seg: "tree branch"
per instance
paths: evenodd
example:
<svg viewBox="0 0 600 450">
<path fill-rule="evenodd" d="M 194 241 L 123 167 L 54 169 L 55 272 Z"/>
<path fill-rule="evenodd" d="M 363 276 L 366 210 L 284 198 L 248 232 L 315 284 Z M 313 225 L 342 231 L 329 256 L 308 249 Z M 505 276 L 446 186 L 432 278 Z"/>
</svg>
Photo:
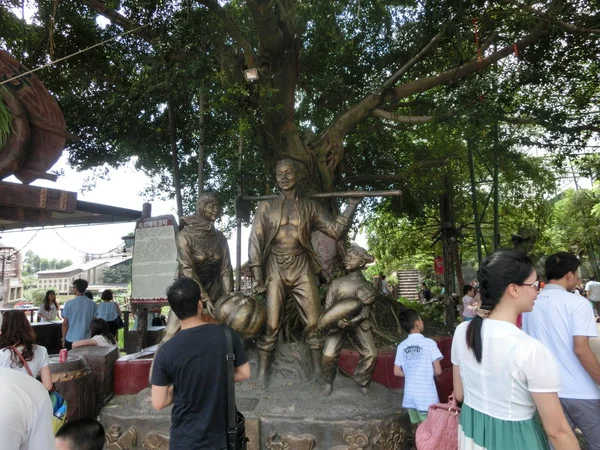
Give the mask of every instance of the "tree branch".
<svg viewBox="0 0 600 450">
<path fill-rule="evenodd" d="M 436 120 L 441 121 L 452 117 L 452 114 L 448 114 L 441 116 L 417 116 L 399 115 L 391 112 L 376 108 L 371 113 L 371 115 L 384 119 L 389 120 L 400 123 L 409 124 L 421 124 L 430 122 Z"/>
<path fill-rule="evenodd" d="M 383 83 L 382 87 L 382 91 L 385 91 L 389 89 L 412 67 L 432 48 L 441 40 L 443 36 L 443 32 L 440 32 L 416 55 L 411 59 L 402 67 L 394 74 Z"/>
<path fill-rule="evenodd" d="M 245 62 L 248 67 L 256 67 L 256 55 L 253 47 L 243 34 L 235 22 L 230 17 L 225 9 L 215 0 L 199 0 L 199 3 L 205 6 L 219 17 L 225 29 L 243 50 Z"/>
<path fill-rule="evenodd" d="M 515 52 L 512 44 L 503 48 L 478 61 L 471 61 L 459 67 L 448 70 L 437 75 L 412 81 L 399 86 L 395 88 L 395 93 L 398 98 L 405 98 L 411 95 L 427 91 L 437 86 L 448 83 L 468 76 L 478 71 L 481 71 L 493 64 Z M 519 49 L 523 49 L 534 43 L 544 36 L 549 33 L 547 27 L 540 27 L 524 38 L 516 42 Z"/>
<path fill-rule="evenodd" d="M 488 48 L 493 44 L 498 37 L 499 35 L 497 31 L 493 31 L 488 37 L 482 44 L 479 50 L 479 53 L 483 55 Z M 477 59 L 477 55 L 476 55 L 470 60 L 475 60 Z"/>
<path fill-rule="evenodd" d="M 351 107 L 335 119 L 326 130 L 323 131 L 312 144 L 313 147 L 317 147 L 325 140 L 334 141 L 343 139 L 355 126 L 371 114 L 371 111 L 383 102 L 382 94 L 387 90 L 407 71 L 428 51 L 438 43 L 441 39 L 443 33 L 439 33 L 414 57 L 408 62 L 398 71 L 382 84 L 381 93 L 372 93 L 363 98 L 359 103 Z"/>
<path fill-rule="evenodd" d="M 280 19 L 285 28 L 285 30 L 290 37 L 292 37 L 297 34 L 300 34 L 300 30 L 299 30 L 297 25 L 292 18 L 297 16 L 292 15 L 292 11 L 295 9 L 295 5 L 288 1 L 282 0 L 277 0 L 276 2 L 279 13 Z"/>
<path fill-rule="evenodd" d="M 591 124 L 571 127 L 566 126 L 556 125 L 546 122 L 528 118 L 512 117 L 506 117 L 500 120 L 504 122 L 512 124 L 521 125 L 530 125 L 539 126 L 547 129 L 553 131 L 558 131 L 567 133 L 570 132 L 576 132 L 587 131 L 600 132 L 600 126 Z"/>
<path fill-rule="evenodd" d="M 543 19 L 560 27 L 569 32 L 574 33 L 596 34 L 600 34 L 600 29 L 592 28 L 585 28 L 576 26 L 555 18 L 549 14 L 524 4 L 518 1 L 514 0 L 500 0 L 501 3 L 513 5 L 525 11 L 535 15 Z"/>
<path fill-rule="evenodd" d="M 128 30 L 140 27 L 142 25 L 133 21 L 119 13 L 115 10 L 106 6 L 101 0 L 81 0 L 82 3 L 87 5 L 92 9 L 102 16 L 108 19 L 113 23 L 122 27 Z M 149 43 L 152 43 L 156 36 L 151 31 L 146 28 L 142 28 L 134 33 Z"/>
<path fill-rule="evenodd" d="M 484 69 L 515 52 L 512 44 L 505 47 L 478 61 L 471 61 L 461 66 L 448 70 L 437 75 L 412 81 L 396 87 L 393 92 L 396 100 L 408 97 L 414 94 L 424 92 L 437 86 L 451 82 L 468 76 Z M 315 148 L 329 142 L 339 142 L 359 123 L 371 114 L 371 112 L 383 103 L 383 96 L 379 93 L 371 93 L 340 115 L 311 143 L 311 147 Z M 519 49 L 523 49 L 534 43 L 544 36 L 548 34 L 547 26 L 543 25 L 537 27 L 534 31 L 516 43 Z"/>
<path fill-rule="evenodd" d="M 271 10 L 274 2 L 270 0 L 247 0 L 248 6 L 257 30 L 261 44 L 271 52 L 276 53 L 280 52 L 284 43 L 284 34 L 281 28 L 281 24 L 276 16 Z"/>
<path fill-rule="evenodd" d="M 451 158 L 445 158 L 443 159 L 429 160 L 417 162 L 412 164 L 400 173 L 394 174 L 365 174 L 345 176 L 340 181 L 343 183 L 365 183 L 377 181 L 389 182 L 392 181 L 402 181 L 406 179 L 408 174 L 410 174 L 419 169 L 439 167 L 446 165 Z"/>
</svg>

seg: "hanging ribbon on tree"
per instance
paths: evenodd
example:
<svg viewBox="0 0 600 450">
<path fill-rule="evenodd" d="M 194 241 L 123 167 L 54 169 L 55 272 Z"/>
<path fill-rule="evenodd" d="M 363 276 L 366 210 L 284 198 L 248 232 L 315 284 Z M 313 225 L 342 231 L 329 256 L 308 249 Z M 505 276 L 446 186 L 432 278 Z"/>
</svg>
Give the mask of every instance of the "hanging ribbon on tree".
<svg viewBox="0 0 600 450">
<path fill-rule="evenodd" d="M 513 49 L 515 56 L 517 59 L 517 73 L 521 74 L 521 68 L 519 60 L 520 59 L 518 46 L 516 40 L 513 44 Z"/>
</svg>

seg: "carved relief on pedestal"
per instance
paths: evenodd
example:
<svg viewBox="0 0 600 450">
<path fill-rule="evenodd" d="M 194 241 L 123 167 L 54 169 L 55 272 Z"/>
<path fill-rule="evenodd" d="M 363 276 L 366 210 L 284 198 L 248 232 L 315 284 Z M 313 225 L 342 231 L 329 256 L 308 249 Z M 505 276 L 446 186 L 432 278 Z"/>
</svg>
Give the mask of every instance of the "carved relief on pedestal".
<svg viewBox="0 0 600 450">
<path fill-rule="evenodd" d="M 169 446 L 169 438 L 163 435 L 154 433 L 149 435 L 142 441 L 142 445 L 144 450 L 168 450 Z"/>
<path fill-rule="evenodd" d="M 137 448 L 137 430 L 133 426 L 128 429 L 126 433 L 123 434 L 119 425 L 115 424 L 111 425 L 106 433 L 106 446 L 107 450 L 129 450 Z"/>
<path fill-rule="evenodd" d="M 282 436 L 276 433 L 270 435 L 266 447 L 270 450 L 313 450 L 316 442 L 314 436 L 306 434 L 300 435 L 292 435 Z"/>
<path fill-rule="evenodd" d="M 364 431 L 360 430 L 345 431 L 343 437 L 344 441 L 348 444 L 347 450 L 362 450 L 369 445 L 369 437 Z"/>
<path fill-rule="evenodd" d="M 353 430 L 349 429 L 344 431 L 343 438 L 344 442 L 348 445 L 341 445 L 332 447 L 328 450 L 364 450 L 369 444 L 369 437 L 364 431 L 360 430 Z"/>
<path fill-rule="evenodd" d="M 375 448 L 379 450 L 398 450 L 402 449 L 407 435 L 406 431 L 399 423 L 395 422 L 388 426 L 382 427 L 377 427 L 373 439 L 373 444 L 375 444 Z"/>
</svg>

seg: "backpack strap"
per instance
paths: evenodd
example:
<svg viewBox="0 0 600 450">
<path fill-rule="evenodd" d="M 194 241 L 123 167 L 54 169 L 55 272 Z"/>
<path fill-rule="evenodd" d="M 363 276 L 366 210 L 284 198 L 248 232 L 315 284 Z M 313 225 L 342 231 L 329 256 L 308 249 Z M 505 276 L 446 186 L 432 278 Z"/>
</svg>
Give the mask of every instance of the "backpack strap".
<svg viewBox="0 0 600 450">
<path fill-rule="evenodd" d="M 27 371 L 30 376 L 34 377 L 34 376 L 27 362 L 19 350 L 14 346 L 7 347 L 12 350 L 18 357 Z"/>
<path fill-rule="evenodd" d="M 225 335 L 227 351 L 226 355 L 227 375 L 227 418 L 227 428 L 228 446 L 230 450 L 235 450 L 237 437 L 236 414 L 235 396 L 234 375 L 234 367 L 235 355 L 233 349 L 233 339 L 231 330 L 228 326 L 221 325 Z"/>
</svg>

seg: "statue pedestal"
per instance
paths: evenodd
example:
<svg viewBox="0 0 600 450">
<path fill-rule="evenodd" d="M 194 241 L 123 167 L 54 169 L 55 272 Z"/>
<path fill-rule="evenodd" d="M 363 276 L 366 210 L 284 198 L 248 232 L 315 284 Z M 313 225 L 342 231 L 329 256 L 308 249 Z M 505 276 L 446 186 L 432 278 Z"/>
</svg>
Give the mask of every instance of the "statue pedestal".
<svg viewBox="0 0 600 450">
<path fill-rule="evenodd" d="M 248 450 L 401 450 L 409 448 L 410 423 L 407 412 L 402 409 L 402 391 L 389 389 L 377 383 L 372 383 L 367 397 L 361 394 L 357 385 L 353 380 L 338 374 L 335 380 L 333 392 L 327 398 L 321 394 L 323 386 L 305 381 L 305 367 L 298 368 L 293 356 L 303 357 L 303 345 L 289 344 L 288 359 L 283 358 L 279 347 L 268 390 L 254 390 L 251 379 L 236 385 L 236 401 L 238 408 L 246 417 L 246 432 L 249 439 Z M 100 419 L 106 428 L 110 443 L 106 450 L 120 450 L 139 449 L 154 450 L 168 448 L 171 407 L 159 412 L 152 410 L 149 388 L 134 396 L 115 396 L 107 406 L 102 409 Z M 254 352 L 250 351 L 249 355 L 253 373 L 257 373 Z"/>
</svg>

